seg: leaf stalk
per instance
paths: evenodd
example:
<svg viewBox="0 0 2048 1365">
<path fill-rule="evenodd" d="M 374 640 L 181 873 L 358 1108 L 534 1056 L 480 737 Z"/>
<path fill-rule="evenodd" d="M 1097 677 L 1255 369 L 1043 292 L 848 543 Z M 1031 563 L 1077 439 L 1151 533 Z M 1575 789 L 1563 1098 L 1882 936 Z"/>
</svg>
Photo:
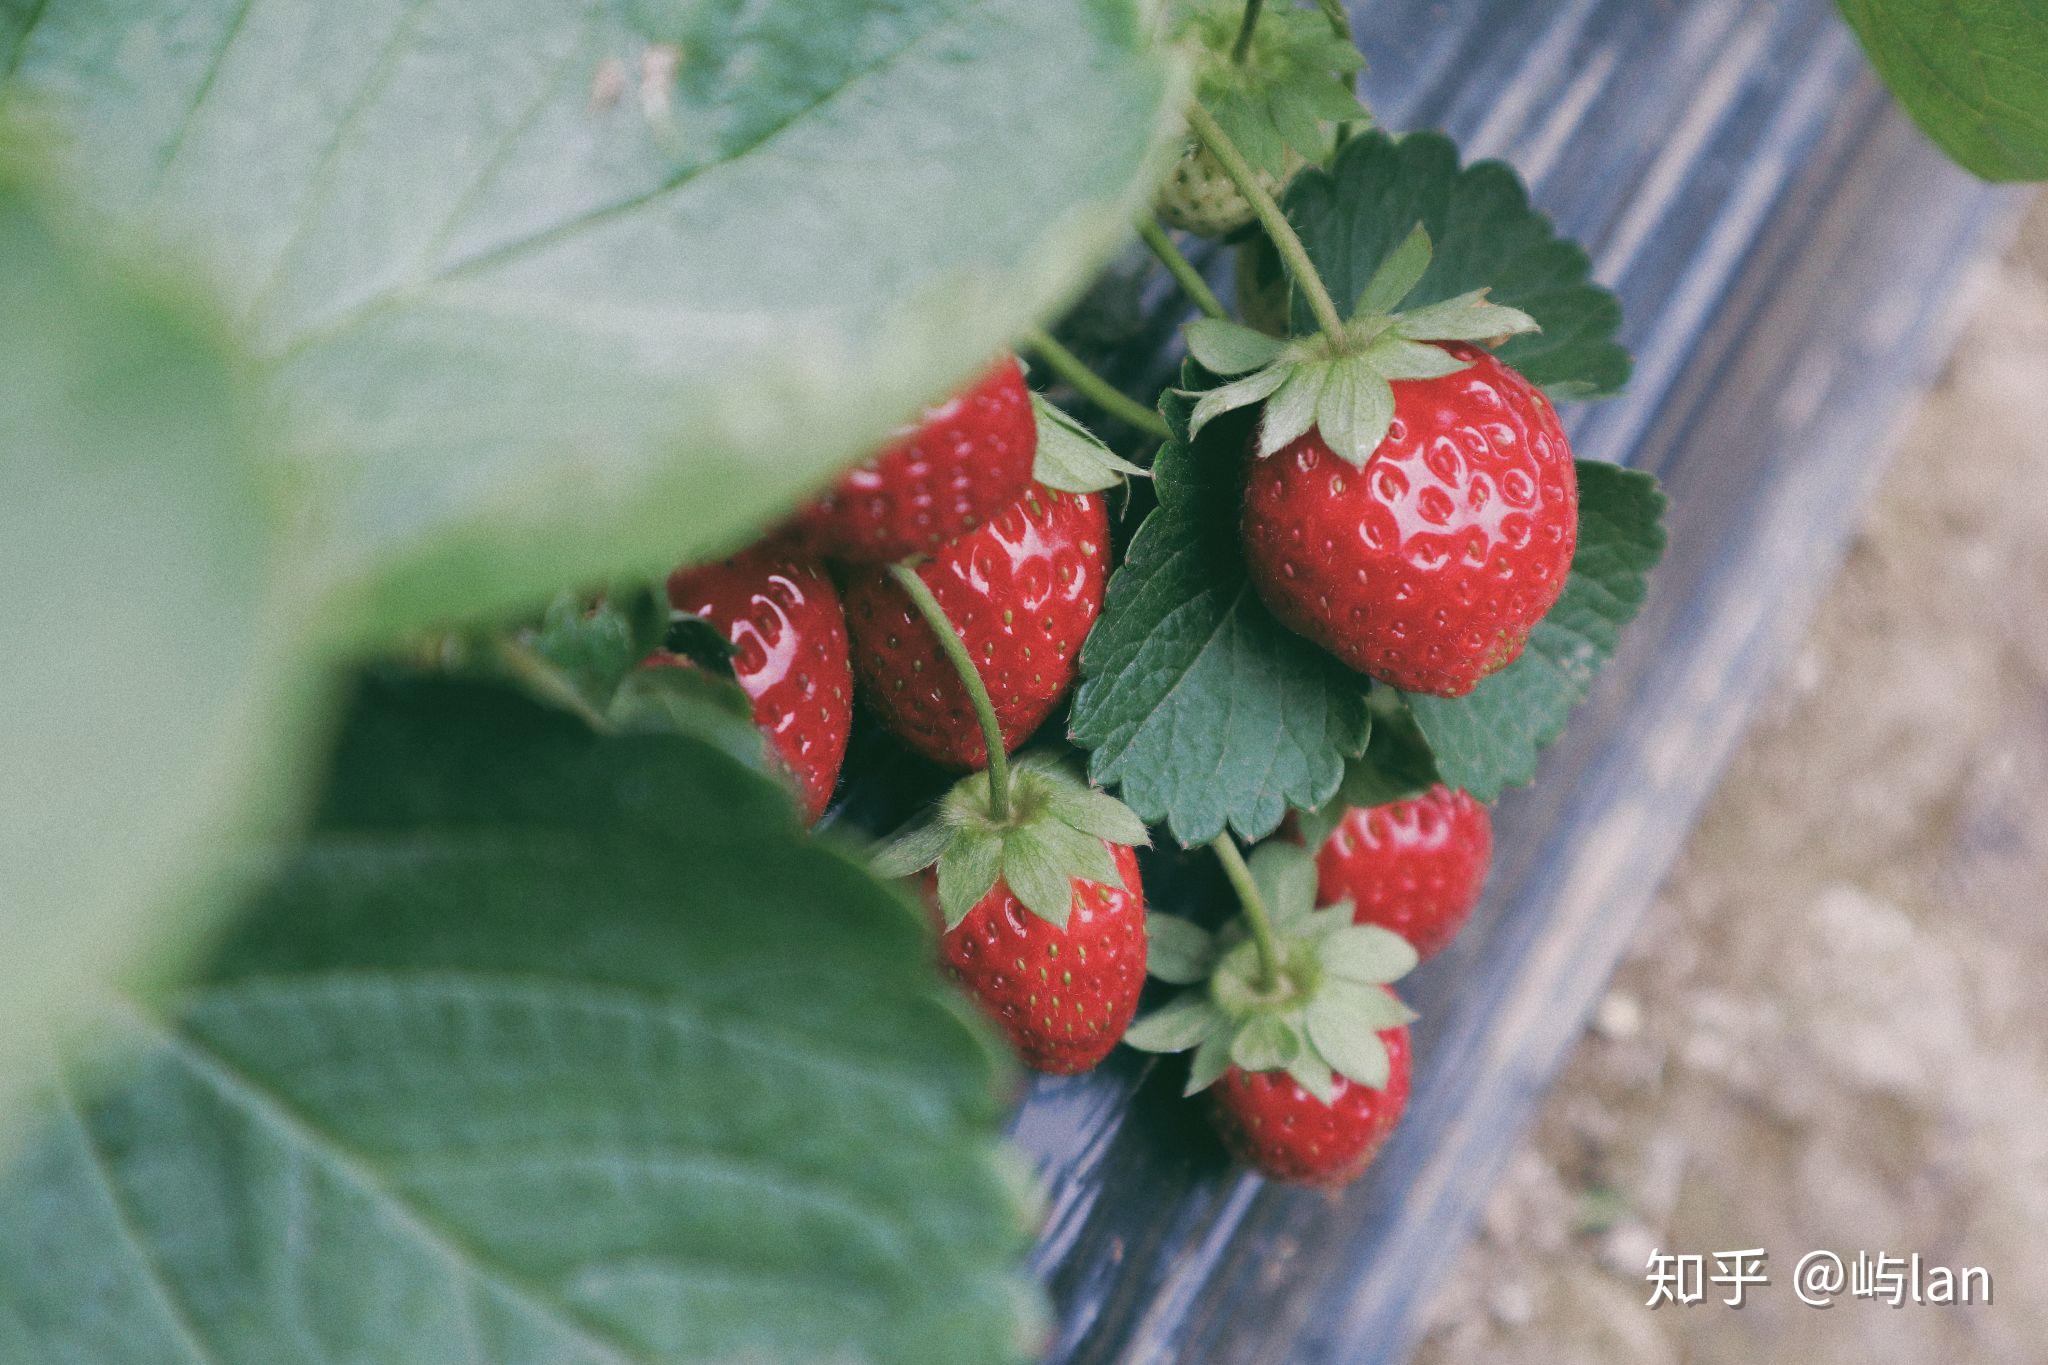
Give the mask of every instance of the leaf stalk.
<svg viewBox="0 0 2048 1365">
<path fill-rule="evenodd" d="M 1228 313 L 1200 273 L 1181 251 L 1168 232 L 1151 215 L 1140 217 L 1137 224 L 1140 236 L 1196 306 L 1208 317 L 1228 320 Z"/>
</svg>

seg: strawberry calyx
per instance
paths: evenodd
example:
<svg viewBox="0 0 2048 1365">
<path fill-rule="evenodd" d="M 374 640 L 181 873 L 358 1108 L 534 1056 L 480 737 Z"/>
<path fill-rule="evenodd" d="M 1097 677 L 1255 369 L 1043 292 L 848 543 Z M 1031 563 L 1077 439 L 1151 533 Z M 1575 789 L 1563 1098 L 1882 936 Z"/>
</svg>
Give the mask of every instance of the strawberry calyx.
<svg viewBox="0 0 2048 1365">
<path fill-rule="evenodd" d="M 1315 428 L 1338 457 L 1361 469 L 1387 434 L 1396 413 L 1391 381 L 1440 378 L 1468 367 L 1434 342 L 1491 342 L 1539 328 L 1523 311 L 1487 301 L 1485 288 L 1404 311 L 1398 306 L 1419 284 L 1433 256 L 1428 231 L 1418 224 L 1372 275 L 1340 331 L 1284 340 L 1223 319 L 1203 318 L 1184 329 L 1189 352 L 1203 366 L 1221 377 L 1239 376 L 1214 389 L 1185 395 L 1198 399 L 1188 422 L 1191 440 L 1210 421 L 1225 412 L 1263 402 L 1256 452 L 1263 459 Z"/>
<path fill-rule="evenodd" d="M 1121 458 L 1073 417 L 1035 392 L 1032 397 L 1038 436 L 1033 475 L 1034 481 L 1054 490 L 1077 494 L 1105 491 L 1121 485 L 1127 477 L 1150 477 L 1147 470 Z"/>
<path fill-rule="evenodd" d="M 963 778 L 922 818 L 891 839 L 872 860 L 875 872 L 887 877 L 906 877 L 936 864 L 937 898 L 946 929 L 955 928 L 1001 879 L 1029 912 L 1064 930 L 1071 911 L 1074 879 L 1120 885 L 1110 844 L 1134 847 L 1150 843 L 1145 824 L 1122 802 L 1087 785 L 1052 754 L 1034 753 L 1017 757 L 1011 765 L 1005 810 L 994 810 L 990 785 L 978 774 Z"/>
<path fill-rule="evenodd" d="M 1148 971 L 1162 981 L 1191 987 L 1131 1027 L 1124 1040 L 1140 1050 L 1161 1053 L 1194 1050 L 1185 1094 L 1207 1089 L 1233 1065 L 1247 1072 L 1284 1072 L 1324 1104 L 1335 1099 L 1335 1075 L 1375 1090 L 1387 1086 L 1391 1063 L 1379 1033 L 1417 1017 L 1385 988 L 1416 966 L 1414 948 L 1388 929 L 1353 924 L 1350 902 L 1316 906 L 1316 867 L 1307 849 L 1274 842 L 1258 848 L 1247 862 L 1263 909 L 1247 899 L 1246 914 L 1214 933 L 1173 915 L 1147 915 Z M 1269 917 L 1269 940 L 1262 944 L 1255 915 Z"/>
</svg>

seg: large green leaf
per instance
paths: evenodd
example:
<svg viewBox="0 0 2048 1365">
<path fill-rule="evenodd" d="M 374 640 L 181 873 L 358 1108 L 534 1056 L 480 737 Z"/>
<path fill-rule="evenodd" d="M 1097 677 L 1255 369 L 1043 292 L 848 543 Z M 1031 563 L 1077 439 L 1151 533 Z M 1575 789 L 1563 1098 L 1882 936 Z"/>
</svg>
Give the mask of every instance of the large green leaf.
<svg viewBox="0 0 2048 1365">
<path fill-rule="evenodd" d="M 824 1359 L 899 1363 L 1010 1360 L 1029 1342 L 1034 1296 L 1013 1268 L 1025 1242 L 1015 1187 L 995 1156 L 998 1056 L 933 970 L 921 915 L 834 848 L 803 838 L 776 784 L 693 737 L 600 738 L 572 719 L 491 687 L 382 682 L 365 689 L 310 834 L 271 860 L 246 914 L 194 981 L 161 1001 L 108 1006 L 110 1034 L 51 1081 L 54 1111 L 0 1181 L 0 1357 L 11 1361 L 582 1362 Z"/>
<path fill-rule="evenodd" d="M 283 547 L 267 512 L 274 494 L 248 446 L 237 373 L 220 340 L 172 302 L 66 250 L 16 187 L 0 177 L 0 611 L 0 944 L 0 1076 L 38 1018 L 74 996 L 87 974 L 130 966 L 149 910 L 193 886 L 206 852 L 243 808 L 278 806 L 251 788 L 251 759 L 294 714 L 303 668 L 293 662 L 298 614 L 277 564 Z"/>
<path fill-rule="evenodd" d="M 1922 129 L 1965 168 L 1989 180 L 2036 180 L 2048 178 L 2048 11 L 2033 0 L 1837 0 L 1882 77 Z"/>
<path fill-rule="evenodd" d="M 543 600 L 558 586 L 661 565 L 739 541 L 915 410 L 963 379 L 1072 289 L 1128 230 L 1178 86 L 1130 0 L 635 0 L 50 0 L 0 9 L 0 116 L 23 146 L 48 151 L 80 204 L 130 230 L 220 296 L 252 350 L 276 430 L 275 457 L 304 515 L 293 549 L 349 591 L 334 625 L 378 633 Z"/>
<path fill-rule="evenodd" d="M 1161 406 L 1176 434 L 1162 448 L 1153 467 L 1160 504 L 1143 522 L 1109 585 L 1102 615 L 1084 645 L 1070 725 L 1075 742 L 1090 750 L 1089 773 L 1097 783 L 1117 785 L 1125 802 L 1149 823 L 1164 822 L 1183 845 L 1207 841 L 1228 826 L 1249 841 L 1270 835 L 1291 807 L 1310 810 L 1328 800 L 1344 774 L 1346 758 L 1359 755 L 1367 741 L 1366 681 L 1275 620 L 1258 598 L 1241 555 L 1238 530 L 1251 412 L 1231 413 L 1212 422 L 1192 441 L 1185 434 L 1194 398 L 1171 392 Z M 1190 362 L 1182 381 L 1192 390 L 1212 381 Z"/>
<path fill-rule="evenodd" d="M 1472 290 L 1488 289 L 1490 301 L 1519 309 L 1534 318 L 1541 330 L 1510 337 L 1496 349 L 1502 359 L 1557 398 L 1597 398 L 1620 392 L 1630 372 L 1629 356 L 1614 339 L 1621 317 L 1619 300 L 1591 279 L 1588 254 L 1533 207 L 1519 178 L 1507 164 L 1489 160 L 1461 166 L 1455 144 L 1438 133 L 1412 133 L 1396 139 L 1373 131 L 1348 141 L 1331 170 L 1312 169 L 1299 176 L 1286 197 L 1286 210 L 1332 295 L 1345 306 L 1358 297 L 1378 268 L 1419 224 L 1426 228 L 1433 249 L 1428 268 L 1404 302 L 1408 309 L 1446 300 Z M 1305 334 L 1315 327 L 1304 302 L 1296 300 L 1296 330 Z"/>
</svg>

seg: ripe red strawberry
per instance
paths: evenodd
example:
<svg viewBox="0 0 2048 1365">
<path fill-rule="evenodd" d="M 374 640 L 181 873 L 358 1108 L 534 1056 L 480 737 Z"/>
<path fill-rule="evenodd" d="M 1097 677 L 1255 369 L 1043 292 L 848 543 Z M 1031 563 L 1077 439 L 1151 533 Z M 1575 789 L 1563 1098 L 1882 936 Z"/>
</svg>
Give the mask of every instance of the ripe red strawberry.
<svg viewBox="0 0 2048 1365">
<path fill-rule="evenodd" d="M 950 975 L 981 1003 L 1029 1067 L 1048 1073 L 1070 1074 L 1088 1070 L 1100 1062 L 1123 1036 L 1134 1014 L 1145 978 L 1146 937 L 1143 895 L 1135 856 L 1129 847 L 1104 841 L 1112 854 L 1120 885 L 1073 878 L 1069 918 L 1062 929 L 1029 910 L 1001 878 L 941 940 L 941 957 Z M 936 875 L 927 874 L 927 885 L 936 893 Z"/>
<path fill-rule="evenodd" d="M 854 564 L 880 564 L 938 550 L 945 543 L 978 526 L 1016 500 L 1030 485 L 1037 443 L 1036 421 L 1030 395 L 1015 357 L 1006 355 L 973 387 L 924 413 L 917 426 L 847 476 L 818 502 L 799 514 L 792 529 L 798 542 L 822 556 Z"/>
<path fill-rule="evenodd" d="M 954 626 L 990 694 L 1006 749 L 1013 750 L 1044 720 L 1074 680 L 1079 650 L 1100 609 L 1107 577 L 1108 525 L 1106 505 L 1101 494 L 1059 492 L 1036 486 L 992 521 L 950 543 L 916 569 Z M 900 586 L 879 568 L 853 573 L 845 587 L 855 672 L 868 700 L 889 728 L 918 752 L 942 764 L 969 770 L 985 765 L 987 751 L 967 694 L 923 619 Z"/>
<path fill-rule="evenodd" d="M 1148 971 L 1158 979 L 1191 987 L 1129 1028 L 1125 1042 L 1140 1051 L 1191 1052 L 1186 1094 L 1213 1088 L 1212 1113 L 1222 1137 L 1235 1153 L 1275 1179 L 1335 1185 L 1362 1172 L 1405 1107 L 1409 1084 L 1408 1023 L 1415 1018 L 1389 987 L 1418 961 L 1412 946 L 1381 926 L 1355 924 L 1348 905 L 1318 905 L 1314 862 L 1303 847 L 1287 841 L 1268 842 L 1243 861 L 1232 842 L 1217 841 L 1218 854 L 1238 891 L 1245 914 L 1215 933 L 1174 917 L 1155 914 L 1148 919 Z"/>
<path fill-rule="evenodd" d="M 1274 616 L 1352 667 L 1406 691 L 1456 698 L 1520 655 L 1530 631 L 1561 594 L 1576 544 L 1577 488 L 1571 452 L 1550 403 L 1541 392 L 1482 348 L 1453 343 L 1441 348 L 1466 367 L 1440 377 L 1392 381 L 1394 413 L 1390 428 L 1361 468 L 1339 458 L 1314 427 L 1251 466 L 1243 515 L 1243 542 L 1254 585 Z"/>
<path fill-rule="evenodd" d="M 1274 1180 L 1335 1187 L 1352 1181 L 1366 1169 L 1396 1125 L 1408 1100 L 1411 1068 L 1408 1027 L 1404 1024 L 1378 1033 L 1390 1063 L 1386 1086 L 1371 1089 L 1338 1073 L 1333 1080 L 1334 1096 L 1327 1104 L 1313 1096 L 1285 1071 L 1247 1072 L 1231 1066 L 1212 1089 L 1212 1117 L 1220 1136 L 1234 1154 Z"/>
<path fill-rule="evenodd" d="M 1357 924 L 1378 924 L 1404 937 L 1425 960 L 1447 946 L 1468 919 L 1481 894 L 1490 864 L 1492 841 L 1490 816 L 1485 806 L 1465 792 L 1438 784 L 1417 798 L 1347 810 L 1316 853 L 1319 902 L 1350 901 Z"/>
<path fill-rule="evenodd" d="M 737 649 L 731 662 L 737 682 L 753 702 L 753 718 L 797 783 L 807 821 L 821 817 L 836 782 L 849 736 L 853 687 L 841 600 L 828 576 L 813 560 L 772 542 L 720 562 L 676 571 L 668 582 L 671 606 L 709 621 Z M 649 659 L 649 664 L 688 665 L 688 661 L 664 651 Z"/>
</svg>

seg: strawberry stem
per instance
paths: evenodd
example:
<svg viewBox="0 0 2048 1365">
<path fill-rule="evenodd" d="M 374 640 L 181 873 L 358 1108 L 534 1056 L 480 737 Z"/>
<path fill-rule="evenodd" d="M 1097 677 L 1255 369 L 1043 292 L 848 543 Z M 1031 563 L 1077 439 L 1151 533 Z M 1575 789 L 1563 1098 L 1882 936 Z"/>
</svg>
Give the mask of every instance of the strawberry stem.
<svg viewBox="0 0 2048 1365">
<path fill-rule="evenodd" d="M 1259 989 L 1268 992 L 1276 991 L 1281 983 L 1282 966 L 1279 948 L 1268 911 L 1247 865 L 1232 836 L 1225 830 L 1209 842 L 1232 885 L 1256 943 L 1260 964 Z"/>
<path fill-rule="evenodd" d="M 1198 308 L 1209 317 L 1227 320 L 1228 314 L 1203 277 L 1181 251 L 1170 235 L 1155 219 L 1148 215 L 1138 218 L 1137 225 L 1140 236 Z"/>
<path fill-rule="evenodd" d="M 1349 345 L 1342 318 L 1302 244 L 1270 193 L 1261 185 L 1256 172 L 1207 110 L 1197 103 L 1188 107 L 1188 124 L 1248 200 L 1298 288 L 1302 289 L 1319 326 L 1340 355 Z"/>
<path fill-rule="evenodd" d="M 908 596 L 935 637 L 967 693 L 981 730 L 987 753 L 991 818 L 999 823 L 1009 818 L 1007 755 L 990 695 L 964 644 L 930 588 L 911 566 L 900 563 L 887 566 L 889 574 Z"/>
<path fill-rule="evenodd" d="M 1127 425 L 1163 440 L 1172 438 L 1171 428 L 1155 410 L 1144 407 L 1095 373 L 1078 357 L 1041 329 L 1033 328 L 1025 334 L 1026 343 L 1055 373 L 1096 406 Z"/>
<path fill-rule="evenodd" d="M 1247 0 L 1231 54 L 1231 63 L 1241 65 L 1248 53 L 1263 5 L 1263 0 Z"/>
</svg>

